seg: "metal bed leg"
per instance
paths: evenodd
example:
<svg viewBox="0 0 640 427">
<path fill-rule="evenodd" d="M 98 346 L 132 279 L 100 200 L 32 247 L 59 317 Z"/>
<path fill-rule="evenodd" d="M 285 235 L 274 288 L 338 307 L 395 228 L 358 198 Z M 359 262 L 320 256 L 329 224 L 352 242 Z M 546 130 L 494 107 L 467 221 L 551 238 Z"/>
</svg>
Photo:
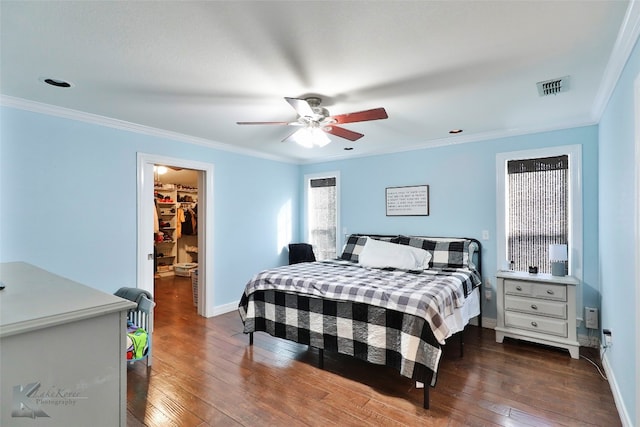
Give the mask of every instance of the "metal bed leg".
<svg viewBox="0 0 640 427">
<path fill-rule="evenodd" d="M 426 383 L 423 389 L 423 408 L 425 409 L 429 409 L 429 387 L 431 387 L 427 384 Z"/>
<path fill-rule="evenodd" d="M 318 349 L 319 353 L 319 358 L 318 365 L 320 369 L 324 369 L 324 353 L 323 349 Z"/>
<path fill-rule="evenodd" d="M 252 346 L 253 344 L 253 332 L 250 332 L 249 335 L 249 345 Z"/>
<path fill-rule="evenodd" d="M 429 397 L 429 388 L 433 386 L 435 386 L 436 378 L 437 374 L 432 372 L 431 374 L 427 374 L 424 379 L 423 396 L 423 408 L 425 409 L 429 409 L 430 404 Z"/>
</svg>

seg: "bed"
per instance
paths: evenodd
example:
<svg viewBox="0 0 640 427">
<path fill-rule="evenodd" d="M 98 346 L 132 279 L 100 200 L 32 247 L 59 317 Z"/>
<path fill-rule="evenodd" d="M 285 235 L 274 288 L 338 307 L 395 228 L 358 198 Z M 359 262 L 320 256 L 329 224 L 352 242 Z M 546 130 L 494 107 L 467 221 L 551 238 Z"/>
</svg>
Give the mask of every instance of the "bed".
<svg viewBox="0 0 640 427">
<path fill-rule="evenodd" d="M 252 346 L 254 332 L 266 332 L 273 336 L 308 345 L 319 350 L 319 367 L 323 367 L 323 350 L 349 355 L 371 363 L 392 367 L 402 375 L 425 385 L 423 407 L 429 408 L 429 385 L 434 386 L 443 345 L 456 334 L 460 337 L 461 356 L 463 342 L 461 333 L 472 317 L 481 319 L 480 288 L 481 243 L 475 239 L 412 236 L 364 235 L 350 235 L 339 259 L 300 263 L 266 270 L 257 274 L 247 283 L 239 305 L 239 313 Z"/>
</svg>

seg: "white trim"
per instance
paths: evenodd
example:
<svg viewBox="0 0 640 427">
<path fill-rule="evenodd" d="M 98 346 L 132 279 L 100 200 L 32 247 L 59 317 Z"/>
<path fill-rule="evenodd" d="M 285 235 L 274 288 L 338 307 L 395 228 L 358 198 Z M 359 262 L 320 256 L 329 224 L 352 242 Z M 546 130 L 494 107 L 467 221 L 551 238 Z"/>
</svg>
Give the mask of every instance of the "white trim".
<svg viewBox="0 0 640 427">
<path fill-rule="evenodd" d="M 160 164 L 202 171 L 198 185 L 199 217 L 204 218 L 204 227 L 200 226 L 198 234 L 198 281 L 199 285 L 198 304 L 198 313 L 206 317 L 214 316 L 214 279 L 213 228 L 214 220 L 213 216 L 214 196 L 214 165 L 209 163 L 143 153 L 137 153 L 137 235 L 138 242 L 137 257 L 137 287 L 150 291 L 153 296 L 153 272 L 149 265 L 148 253 L 153 253 L 153 164 Z"/>
<path fill-rule="evenodd" d="M 634 82 L 634 94 L 635 114 L 633 115 L 635 122 L 635 225 L 634 229 L 635 241 L 635 293 L 635 316 L 636 334 L 635 339 L 636 349 L 635 353 L 636 357 L 635 366 L 636 377 L 635 386 L 635 393 L 636 401 L 635 405 L 636 411 L 636 425 L 640 426 L 640 310 L 638 309 L 640 306 L 640 117 L 640 75 L 639 73 Z"/>
<path fill-rule="evenodd" d="M 151 136 L 173 140 L 239 154 L 293 164 L 299 163 L 289 158 L 273 155 L 251 149 L 233 146 L 233 145 L 152 127 L 94 114 L 66 108 L 4 95 L 0 95 L 0 105 L 6 106 L 32 112 L 78 121 Z"/>
<path fill-rule="evenodd" d="M 610 98 L 629 58 L 640 34 L 640 2 L 635 0 L 631 0 L 628 7 L 613 48 L 598 91 L 592 107 L 592 116 L 594 121 L 599 122 L 601 119 Z"/>
<path fill-rule="evenodd" d="M 214 307 L 213 312 L 213 316 L 216 316 L 224 314 L 235 311 L 238 309 L 239 304 L 239 300 L 234 302 L 233 302 Z"/>
<path fill-rule="evenodd" d="M 569 255 L 569 274 L 580 281 L 576 291 L 576 316 L 579 321 L 583 321 L 583 297 L 582 293 L 583 267 L 583 214 L 582 161 L 582 146 L 576 143 L 575 145 L 561 146 L 501 153 L 496 153 L 496 253 L 497 271 L 504 270 L 503 264 L 506 259 L 506 235 L 505 231 L 506 213 L 506 200 L 504 196 L 506 189 L 506 165 L 508 160 L 555 156 L 567 154 L 570 162 L 569 173 L 569 205 L 570 213 L 569 244 L 571 251 Z"/>
<path fill-rule="evenodd" d="M 425 141 L 408 147 L 396 147 L 378 150 L 360 154 L 340 154 L 333 156 L 327 156 L 320 159 L 299 160 L 299 164 L 314 164 L 342 160 L 347 160 L 413 151 L 456 145 L 477 142 L 487 141 L 518 136 L 563 130 L 589 126 L 598 125 L 597 121 L 590 119 L 585 120 L 580 120 L 568 121 L 551 125 L 507 129 L 464 135 L 453 136 Z"/>
<path fill-rule="evenodd" d="M 492 318 L 482 317 L 482 324 L 483 328 L 495 330 L 497 326 L 497 320 L 496 318 Z M 477 325 L 477 320 L 474 318 L 475 319 L 471 319 L 470 324 Z"/>
<path fill-rule="evenodd" d="M 581 347 L 586 347 L 598 349 L 601 347 L 601 343 L 599 337 L 582 334 L 579 334 L 577 337 L 579 343 Z"/>
<path fill-rule="evenodd" d="M 304 187 L 303 216 L 303 240 L 309 243 L 308 208 L 308 193 L 309 183 L 311 179 L 328 178 L 336 177 L 336 255 L 339 256 L 343 238 L 341 230 L 341 215 L 340 202 L 341 198 L 340 183 L 340 171 L 330 171 L 328 172 L 322 172 L 310 174 L 305 174 L 303 183 Z"/>
<path fill-rule="evenodd" d="M 357 155 L 351 154 L 341 154 L 315 159 L 302 160 L 279 156 L 196 137 L 142 125 L 76 110 L 4 95 L 0 95 L 0 105 L 52 116 L 59 117 L 146 135 L 173 140 L 245 155 L 292 164 L 314 164 L 340 160 L 345 160 L 427 149 L 525 135 L 595 125 L 598 121 L 588 120 L 569 121 L 548 126 L 540 126 L 524 128 L 517 128 L 441 138 L 427 141 L 408 147 L 383 149 Z"/>
<path fill-rule="evenodd" d="M 606 377 L 610 386 L 616 407 L 623 426 L 624 427 L 633 427 L 634 425 L 631 420 L 630 416 L 624 404 L 624 401 L 617 382 L 613 373 L 611 369 L 607 354 L 605 353 L 601 358 Z"/>
</svg>

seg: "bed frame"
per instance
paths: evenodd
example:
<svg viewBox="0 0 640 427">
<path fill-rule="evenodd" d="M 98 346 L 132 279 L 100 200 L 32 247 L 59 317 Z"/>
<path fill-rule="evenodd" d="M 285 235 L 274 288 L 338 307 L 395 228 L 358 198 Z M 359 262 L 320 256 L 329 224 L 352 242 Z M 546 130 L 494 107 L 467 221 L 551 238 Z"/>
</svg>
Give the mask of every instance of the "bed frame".
<svg viewBox="0 0 640 427">
<path fill-rule="evenodd" d="M 411 237 L 439 240 L 467 240 L 475 243 L 478 248 L 474 253 L 474 263 L 478 272 L 482 279 L 482 246 L 479 240 L 473 238 L 451 237 L 413 236 Z M 431 372 L 426 372 L 422 380 L 423 386 L 423 409 L 429 409 L 429 388 L 435 386 L 437 379 L 437 373 Z M 466 327 L 454 335 L 458 335 L 460 357 L 462 358 L 464 354 L 464 334 Z M 324 370 L 324 349 L 318 348 L 318 367 Z M 360 234 L 352 234 L 355 236 L 369 236 L 375 238 L 396 237 L 396 235 Z M 480 312 L 478 316 L 478 326 L 482 329 L 482 301 L 480 297 L 479 304 Z M 252 346 L 254 342 L 253 336 L 254 332 L 249 332 L 249 345 Z M 481 288 L 482 284 L 478 286 L 478 292 L 480 296 L 482 295 Z"/>
</svg>

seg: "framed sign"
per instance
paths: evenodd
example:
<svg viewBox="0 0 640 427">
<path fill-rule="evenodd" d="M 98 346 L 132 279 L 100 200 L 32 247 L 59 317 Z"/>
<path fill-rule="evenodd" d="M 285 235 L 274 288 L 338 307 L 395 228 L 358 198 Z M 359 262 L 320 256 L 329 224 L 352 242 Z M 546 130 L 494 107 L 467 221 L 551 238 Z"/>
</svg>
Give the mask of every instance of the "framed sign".
<svg viewBox="0 0 640 427">
<path fill-rule="evenodd" d="M 429 185 L 421 185 L 419 186 L 390 187 L 386 188 L 386 216 L 429 216 Z"/>
</svg>

